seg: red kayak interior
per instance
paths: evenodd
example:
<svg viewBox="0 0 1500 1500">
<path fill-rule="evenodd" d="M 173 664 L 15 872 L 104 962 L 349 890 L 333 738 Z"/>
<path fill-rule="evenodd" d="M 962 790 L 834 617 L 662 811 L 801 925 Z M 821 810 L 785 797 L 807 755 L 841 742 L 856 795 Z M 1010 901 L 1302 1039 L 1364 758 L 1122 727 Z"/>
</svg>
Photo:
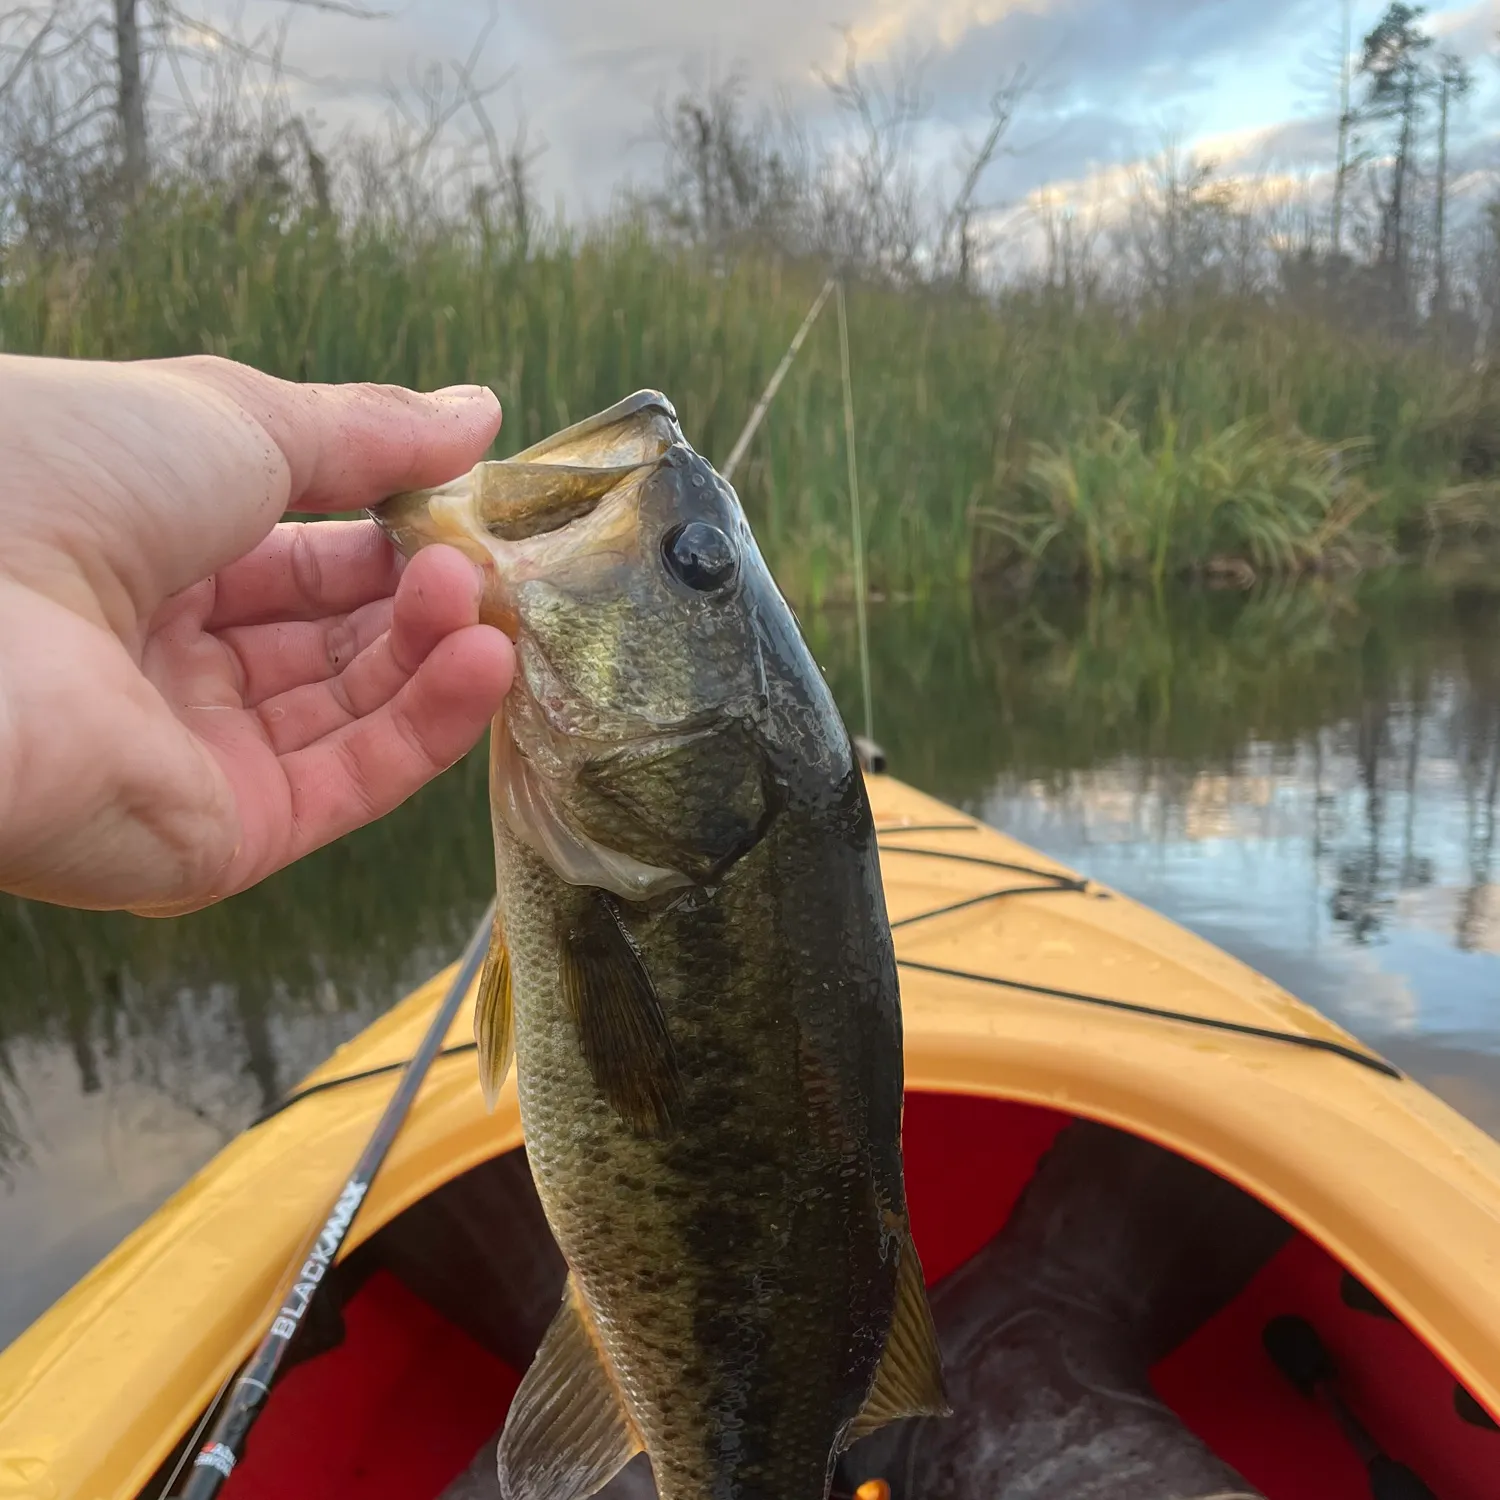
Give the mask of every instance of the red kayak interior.
<svg viewBox="0 0 1500 1500">
<path fill-rule="evenodd" d="M 1295 1313 L 1311 1322 L 1338 1365 L 1345 1402 L 1387 1454 L 1412 1468 L 1438 1500 L 1491 1500 L 1500 1490 L 1500 1432 L 1416 1335 L 1374 1303 L 1353 1298 L 1343 1268 L 1313 1241 L 1294 1233 L 1229 1303 L 1151 1369 L 1151 1384 L 1187 1427 L 1271 1500 L 1368 1500 L 1371 1490 L 1364 1464 L 1330 1412 L 1298 1391 L 1265 1354 L 1261 1334 L 1269 1319 Z M 365 1278 L 345 1305 L 343 1342 L 291 1369 L 275 1390 L 225 1493 L 233 1500 L 412 1500 L 439 1496 L 500 1427 L 520 1375 L 384 1268 Z M 911 1094 L 903 1126 L 911 1221 L 929 1286 L 960 1266 L 1001 1230 L 1044 1153 L 1071 1117 L 1028 1105 L 950 1095 Z"/>
</svg>

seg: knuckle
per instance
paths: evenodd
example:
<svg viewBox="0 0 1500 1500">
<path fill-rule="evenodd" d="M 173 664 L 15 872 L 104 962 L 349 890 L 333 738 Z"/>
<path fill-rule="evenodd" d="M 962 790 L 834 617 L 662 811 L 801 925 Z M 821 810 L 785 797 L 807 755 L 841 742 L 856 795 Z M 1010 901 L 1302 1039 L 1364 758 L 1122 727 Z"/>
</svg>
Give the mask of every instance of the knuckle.
<svg viewBox="0 0 1500 1500">
<path fill-rule="evenodd" d="M 361 823 L 367 823 L 382 815 L 386 809 L 375 795 L 367 768 L 355 742 L 351 739 L 340 745 L 338 752 L 355 817 Z"/>
<path fill-rule="evenodd" d="M 315 606 L 322 596 L 324 585 L 322 563 L 314 543 L 312 534 L 304 523 L 291 523 L 294 527 L 290 550 L 290 567 L 294 586 L 306 606 Z"/>
<path fill-rule="evenodd" d="M 345 616 L 329 623 L 324 638 L 327 673 L 330 677 L 336 677 L 345 670 L 358 655 L 360 650 L 357 630 L 349 617 Z"/>
<path fill-rule="evenodd" d="M 434 751 L 430 741 L 415 717 L 401 706 L 395 706 L 391 715 L 393 729 L 410 759 L 428 774 L 443 768 L 443 761 Z"/>
</svg>

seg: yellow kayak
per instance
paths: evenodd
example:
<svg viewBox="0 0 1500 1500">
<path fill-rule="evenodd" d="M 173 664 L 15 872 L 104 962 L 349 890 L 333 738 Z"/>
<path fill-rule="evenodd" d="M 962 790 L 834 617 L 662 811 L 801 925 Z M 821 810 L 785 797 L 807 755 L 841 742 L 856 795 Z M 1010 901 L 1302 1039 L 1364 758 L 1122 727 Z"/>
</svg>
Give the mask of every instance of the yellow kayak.
<svg viewBox="0 0 1500 1500">
<path fill-rule="evenodd" d="M 1500 1487 L 1500 1145 L 1280 987 L 1148 910 L 884 775 L 868 778 L 902 978 L 908 1099 L 904 1133 L 913 1226 L 939 1319 L 983 1318 L 984 1299 L 1044 1285 L 1069 1255 L 1065 1213 L 1025 1244 L 1024 1224 L 1094 1171 L 1090 1212 L 1129 1218 L 1150 1193 L 1185 1194 L 1186 1211 L 1157 1208 L 1151 1235 L 1182 1229 L 1196 1249 L 1162 1260 L 1136 1234 L 1092 1233 L 1090 1255 L 1118 1242 L 1119 1276 L 1148 1303 L 1170 1284 L 1175 1312 L 1138 1321 L 1151 1405 L 1205 1464 L 1221 1463 L 1270 1500 L 1365 1500 L 1376 1464 L 1400 1464 L 1440 1500 L 1483 1500 Z M 521 1372 L 555 1307 L 560 1274 L 525 1171 L 513 1074 L 491 1115 L 478 1088 L 467 1005 L 358 1216 L 337 1276 L 341 1313 L 277 1387 L 225 1492 L 231 1497 L 440 1497 L 483 1460 Z M 204 1411 L 265 1331 L 284 1278 L 348 1172 L 444 990 L 440 974 L 335 1054 L 274 1115 L 243 1133 L 0 1356 L 0 1500 L 115 1500 L 161 1493 Z M 1034 1372 L 994 1397 L 943 1336 L 955 1386 L 999 1432 L 1051 1376 Z M 1252 1225 L 1214 1240 L 1213 1224 Z"/>
</svg>

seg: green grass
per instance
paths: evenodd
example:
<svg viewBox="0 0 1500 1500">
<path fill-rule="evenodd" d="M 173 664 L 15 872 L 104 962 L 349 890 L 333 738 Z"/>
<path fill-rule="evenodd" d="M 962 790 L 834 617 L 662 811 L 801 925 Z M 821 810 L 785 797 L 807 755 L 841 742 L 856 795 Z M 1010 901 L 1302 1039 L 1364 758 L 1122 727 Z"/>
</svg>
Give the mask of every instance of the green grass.
<svg viewBox="0 0 1500 1500">
<path fill-rule="evenodd" d="M 857 287 L 850 296 L 855 411 L 871 585 L 880 592 L 926 594 L 1000 571 L 1026 577 L 1164 576 L 1226 566 L 1276 574 L 1426 547 L 1451 519 L 1465 536 L 1487 529 L 1496 507 L 1487 475 L 1463 472 L 1500 403 L 1428 356 L 1350 339 L 1310 319 L 1257 304 L 1216 302 L 1158 313 L 1019 292 L 994 303 L 953 295 Z M 422 387 L 481 380 L 497 390 L 506 409 L 503 454 L 648 384 L 669 393 L 695 446 L 722 461 L 823 278 L 821 268 L 750 260 L 723 270 L 653 243 L 631 226 L 553 232 L 527 255 L 483 231 L 340 224 L 318 213 L 237 208 L 195 189 L 160 190 L 112 246 L 90 255 L 42 257 L 21 244 L 0 249 L 0 346 L 10 351 L 121 358 L 213 351 L 291 378 L 392 381 Z M 837 335 L 830 312 L 803 349 L 737 479 L 765 549 L 791 595 L 806 604 L 847 591 L 850 567 Z M 1333 474 L 1334 456 L 1361 461 L 1352 477 Z"/>
<path fill-rule="evenodd" d="M 1291 574 L 1342 561 L 1357 562 L 1371 555 L 1376 543 L 1359 535 L 1359 524 L 1376 497 L 1350 468 L 1363 444 L 1334 444 L 1274 430 L 1263 417 L 1238 421 L 1196 442 L 1186 441 L 1170 419 L 1152 448 L 1139 430 L 1111 415 L 1060 448 L 1036 441 L 1018 486 L 995 505 L 978 510 L 977 523 L 1015 551 L 1029 574 L 1047 573 L 1086 578 L 1095 586 L 1110 578 L 1149 578 L 1158 588 L 1167 578 L 1200 570 L 1241 576 Z"/>
</svg>

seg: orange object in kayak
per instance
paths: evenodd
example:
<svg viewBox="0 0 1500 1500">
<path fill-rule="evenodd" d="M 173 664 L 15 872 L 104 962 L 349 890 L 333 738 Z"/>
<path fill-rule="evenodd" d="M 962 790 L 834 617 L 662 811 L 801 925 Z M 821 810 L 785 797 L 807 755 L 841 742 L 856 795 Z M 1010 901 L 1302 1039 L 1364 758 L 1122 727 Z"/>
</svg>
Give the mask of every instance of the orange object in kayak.
<svg viewBox="0 0 1500 1500">
<path fill-rule="evenodd" d="M 904 1140 L 913 1227 L 937 1311 L 988 1295 L 984 1267 L 1025 1265 L 1045 1284 L 1059 1240 L 1026 1263 L 1025 1223 L 1080 1183 L 1124 1223 L 1138 1198 L 1111 1192 L 1108 1162 L 1126 1161 L 1148 1191 L 1186 1193 L 1184 1212 L 1155 1215 L 1170 1231 L 1216 1193 L 1253 1228 L 1229 1290 L 1211 1297 L 1212 1256 L 1170 1263 L 1174 1308 L 1140 1343 L 1155 1400 L 1206 1465 L 1222 1462 L 1270 1500 L 1366 1500 L 1370 1464 L 1343 1417 L 1442 1500 L 1486 1500 L 1500 1484 L 1500 1146 L 1338 1028 L 1253 971 L 1151 912 L 891 779 L 869 778 L 902 981 L 908 1098 Z M 512 1076 L 493 1115 L 486 1114 L 470 1050 L 440 1058 L 358 1217 L 338 1272 L 343 1324 L 337 1346 L 302 1360 L 278 1386 L 225 1493 L 234 1497 L 434 1497 L 450 1492 L 470 1465 L 478 1476 L 525 1362 L 556 1306 L 555 1249 L 535 1221 Z M 201 1413 L 259 1338 L 286 1268 L 342 1182 L 392 1087 L 388 1067 L 411 1054 L 442 991 L 441 974 L 335 1054 L 277 1114 L 239 1137 L 0 1357 L 0 1500 L 108 1500 L 156 1493 Z M 1306 1326 L 1328 1370 L 1297 1373 L 1267 1332 Z M 894 1470 L 850 1475 L 849 1494 L 887 1483 L 893 1500 L 917 1500 Z M 448 1044 L 467 1044 L 473 1018 L 464 1011 Z M 1190 1326 L 1177 1304 L 1203 1282 Z M 970 1413 L 1003 1433 L 1006 1410 Z M 506 1263 L 497 1241 L 532 1247 Z M 1109 1220 L 1091 1242 L 1114 1243 Z"/>
</svg>

